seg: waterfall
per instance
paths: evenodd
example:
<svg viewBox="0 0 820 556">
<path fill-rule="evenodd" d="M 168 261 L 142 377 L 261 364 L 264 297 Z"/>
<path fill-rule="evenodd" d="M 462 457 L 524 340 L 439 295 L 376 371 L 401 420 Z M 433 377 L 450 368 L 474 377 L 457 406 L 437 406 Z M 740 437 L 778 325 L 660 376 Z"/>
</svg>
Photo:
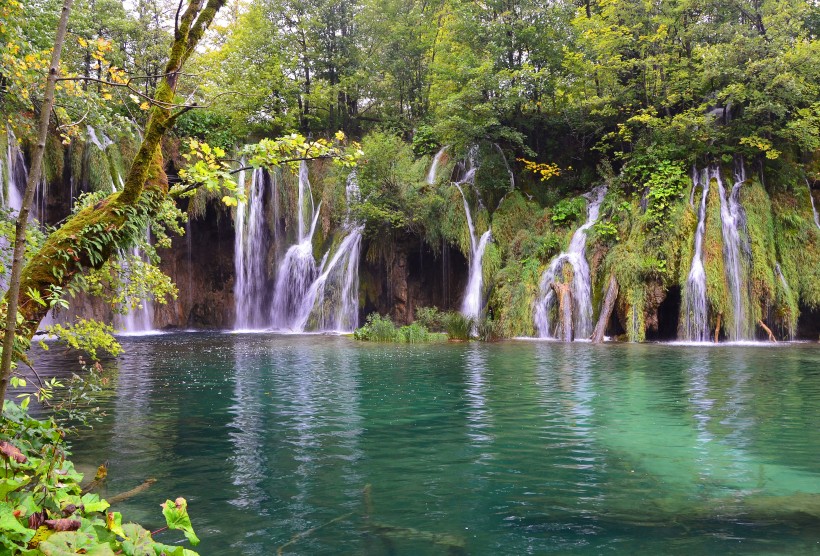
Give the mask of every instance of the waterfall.
<svg viewBox="0 0 820 556">
<path fill-rule="evenodd" d="M 820 228 L 820 214 L 818 214 L 818 210 L 816 207 L 814 197 L 812 191 L 811 184 L 806 179 L 807 187 L 808 185 L 809 195 L 810 199 L 812 208 L 814 221 L 819 230 Z"/>
<path fill-rule="evenodd" d="M 571 265 L 573 274 L 570 291 L 573 313 L 572 324 L 575 337 L 588 338 L 592 332 L 592 319 L 593 315 L 591 295 L 591 281 L 589 267 L 585 257 L 585 249 L 588 229 L 596 222 L 607 190 L 605 186 L 599 186 L 586 196 L 589 202 L 587 211 L 588 215 L 585 223 L 574 232 L 568 250 L 561 253 L 553 259 L 542 277 L 540 287 L 540 299 L 537 299 L 534 308 L 534 322 L 539 338 L 556 338 L 561 324 L 552 322 L 552 313 L 559 301 L 553 289 L 553 283 L 562 283 L 565 264 Z M 571 337 L 566 330 L 563 330 L 563 338 Z"/>
<path fill-rule="evenodd" d="M 320 213 L 321 203 L 315 208 L 313 201 L 306 162 L 301 163 L 298 178 L 298 235 L 297 242 L 288 249 L 279 267 L 273 293 L 273 301 L 270 313 L 270 322 L 273 328 L 281 330 L 300 331 L 299 327 L 303 310 L 302 306 L 304 299 L 317 276 L 317 269 L 313 254 L 312 240 Z M 310 228 L 306 228 L 306 222 L 310 222 Z M 305 209 L 309 209 L 306 215 Z"/>
<path fill-rule="evenodd" d="M 362 233 L 365 227 L 356 223 L 348 232 L 337 248 L 335 253 L 328 263 L 326 255 L 319 270 L 319 276 L 310 286 L 307 293 L 303 299 L 295 323 L 294 330 L 301 332 L 305 330 L 311 316 L 315 316 L 315 328 L 324 331 L 351 332 L 358 326 L 358 265 Z"/>
<path fill-rule="evenodd" d="M 235 227 L 235 275 L 234 298 L 236 314 L 235 329 L 254 329 L 263 328 L 268 324 L 265 303 L 268 287 L 266 265 L 268 249 L 267 236 L 268 225 L 265 216 L 264 206 L 265 184 L 265 172 L 261 169 L 255 169 L 252 174 L 251 184 L 247 196 L 249 202 L 239 202 L 236 208 Z M 239 186 L 244 188 L 245 172 L 241 171 L 238 177 Z M 272 181 L 275 192 L 276 182 L 275 174 Z"/>
<path fill-rule="evenodd" d="M 22 204 L 22 195 L 25 190 L 28 175 L 28 171 L 22 151 L 13 132 L 10 127 L 7 127 L 7 136 L 6 169 L 8 176 L 7 187 L 3 192 L 4 206 L 11 208 L 14 214 L 18 214 Z"/>
<path fill-rule="evenodd" d="M 454 184 L 461 194 L 470 235 L 470 253 L 468 281 L 461 307 L 461 313 L 465 316 L 472 319 L 479 319 L 483 307 L 483 274 L 482 269 L 483 257 L 487 244 L 491 239 L 491 230 L 487 230 L 478 238 L 467 199 L 460 184 Z M 474 174 L 467 174 L 472 178 Z"/>
<path fill-rule="evenodd" d="M 701 173 L 693 168 L 692 178 L 693 182 L 690 203 L 694 207 L 694 192 L 699 185 L 702 190 L 702 196 L 698 213 L 698 221 L 695 238 L 694 253 L 685 286 L 683 306 L 682 335 L 684 340 L 706 342 L 709 336 L 706 291 L 706 279 L 703 261 L 703 252 L 702 247 L 705 228 L 706 206 L 709 191 L 710 173 L 706 168 Z"/>
<path fill-rule="evenodd" d="M 363 224 L 353 220 L 349 208 L 359 200 L 359 190 L 355 171 L 349 175 L 346 188 L 348 212 L 343 224 L 340 241 L 324 255 L 318 265 L 314 257 L 313 240 L 320 215 L 321 203 L 314 204 L 307 166 L 303 161 L 298 172 L 297 237 L 278 262 L 275 281 L 268 278 L 268 254 L 272 244 L 278 253 L 279 238 L 278 180 L 273 175 L 270 201 L 273 214 L 272 223 L 266 218 L 264 173 L 261 169 L 254 172 L 247 203 L 239 203 L 236 214 L 235 278 L 236 330 L 272 329 L 289 332 L 302 332 L 308 330 L 352 332 L 358 325 L 358 270 Z M 240 183 L 244 176 L 240 171 Z"/>
<path fill-rule="evenodd" d="M 436 183 L 438 169 L 444 157 L 449 146 L 445 145 L 438 151 L 434 157 L 430 168 L 427 175 L 426 182 L 431 185 Z"/>
<path fill-rule="evenodd" d="M 715 172 L 719 191 L 723 253 L 726 280 L 732 305 L 732 321 L 728 322 L 726 328 L 729 338 L 734 341 L 754 339 L 755 324 L 750 314 L 751 302 L 749 287 L 749 273 L 750 251 L 745 226 L 745 213 L 739 201 L 739 191 L 746 179 L 742 159 L 737 166 L 731 191 L 726 191 L 719 172 Z"/>
<path fill-rule="evenodd" d="M 130 299 L 126 297 L 125 301 L 128 306 L 128 313 L 121 318 L 121 332 L 127 334 L 137 334 L 149 332 L 154 330 L 153 322 L 154 312 L 153 302 L 147 294 L 140 308 L 134 308 L 134 300 Z M 145 260 L 145 255 L 139 247 L 135 246 L 129 250 L 130 256 L 134 259 L 138 259 Z M 125 282 L 130 281 L 133 270 L 127 261 L 123 261 L 122 265 L 126 273 Z M 150 226 L 146 230 L 146 241 L 150 242 Z"/>
</svg>

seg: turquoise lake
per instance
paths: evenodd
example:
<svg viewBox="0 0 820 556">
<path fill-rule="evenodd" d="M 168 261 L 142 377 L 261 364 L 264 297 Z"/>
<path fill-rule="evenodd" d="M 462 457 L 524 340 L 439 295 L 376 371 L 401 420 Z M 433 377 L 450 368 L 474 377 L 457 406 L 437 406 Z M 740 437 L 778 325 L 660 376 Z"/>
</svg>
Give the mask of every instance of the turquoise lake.
<svg viewBox="0 0 820 556">
<path fill-rule="evenodd" d="M 163 524 L 159 504 L 167 498 L 186 497 L 203 555 L 336 554 L 394 555 L 457 554 L 818 554 L 820 548 L 820 345 L 751 346 L 601 345 L 515 341 L 493 344 L 380 345 L 357 342 L 346 337 L 191 333 L 121 339 L 128 352 L 111 365 L 110 393 L 101 399 L 108 416 L 93 431 L 72 439 L 75 463 L 89 473 L 106 460 L 110 475 L 101 494 L 111 496 L 155 477 L 154 486 L 114 508 L 154 530 Z M 53 374 L 67 368 L 55 352 L 40 356 L 40 368 Z M 163 533 L 157 539 L 169 543 L 182 535 Z"/>
</svg>

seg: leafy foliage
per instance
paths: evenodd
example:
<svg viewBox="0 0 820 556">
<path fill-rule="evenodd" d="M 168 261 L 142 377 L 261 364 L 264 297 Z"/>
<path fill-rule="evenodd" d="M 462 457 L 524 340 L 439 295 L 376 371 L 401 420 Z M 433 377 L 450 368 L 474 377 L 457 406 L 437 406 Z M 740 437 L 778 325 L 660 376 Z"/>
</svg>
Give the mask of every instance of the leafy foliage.
<svg viewBox="0 0 820 556">
<path fill-rule="evenodd" d="M 84 476 L 76 471 L 68 456 L 64 441 L 65 431 L 52 420 L 42 421 L 34 419 L 13 402 L 5 401 L 0 427 L 0 458 L 4 463 L 0 473 L 0 543 L 6 553 L 57 556 L 68 554 L 161 554 L 181 556 L 196 556 L 193 552 L 181 546 L 169 546 L 154 540 L 152 533 L 136 524 L 123 524 L 120 512 L 109 512 L 110 505 L 96 494 L 84 493 L 80 485 Z M 163 511 L 169 528 L 182 530 L 193 545 L 199 542 L 193 532 L 184 499 L 179 498 Z"/>
</svg>

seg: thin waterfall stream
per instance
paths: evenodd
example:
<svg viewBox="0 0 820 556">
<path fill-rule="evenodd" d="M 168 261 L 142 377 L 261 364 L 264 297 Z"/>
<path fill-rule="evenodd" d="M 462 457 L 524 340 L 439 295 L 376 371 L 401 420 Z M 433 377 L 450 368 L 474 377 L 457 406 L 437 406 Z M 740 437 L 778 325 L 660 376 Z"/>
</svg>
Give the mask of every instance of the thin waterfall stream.
<svg viewBox="0 0 820 556">
<path fill-rule="evenodd" d="M 813 218 L 816 225 L 820 230 L 820 215 L 816 206 L 814 196 L 812 190 L 811 184 L 806 179 L 807 187 L 808 185 L 809 196 L 811 204 L 813 214 Z"/>
<path fill-rule="evenodd" d="M 706 277 L 703 262 L 703 239 L 705 231 L 706 206 L 710 182 L 712 174 L 708 168 L 700 171 L 693 168 L 692 178 L 693 182 L 690 204 L 694 205 L 694 198 L 695 190 L 699 187 L 703 190 L 698 211 L 698 222 L 695 237 L 694 252 L 689 273 L 687 277 L 684 294 L 681 328 L 681 335 L 683 340 L 704 342 L 708 340 L 709 333 L 708 326 L 708 314 L 706 292 Z"/>
<path fill-rule="evenodd" d="M 592 334 L 593 318 L 590 269 L 585 257 L 587 233 L 597 220 L 607 190 L 606 186 L 599 186 L 585 196 L 589 200 L 586 222 L 574 232 L 567 250 L 554 258 L 542 276 L 540 287 L 540 297 L 536 301 L 534 309 L 534 324 L 539 337 L 546 338 L 559 338 L 569 342 L 574 338 L 587 338 Z M 572 276 L 570 285 L 564 284 L 564 275 L 565 263 L 572 267 Z M 572 299 L 566 300 L 559 299 L 555 292 L 556 288 L 563 288 Z M 556 306 L 560 314 L 557 321 L 554 317 Z"/>
<path fill-rule="evenodd" d="M 746 179 L 742 161 L 740 160 L 734 175 L 734 182 L 731 190 L 727 192 L 719 172 L 715 172 L 719 192 L 724 264 L 731 303 L 731 318 L 726 327 L 727 336 L 733 341 L 754 340 L 755 323 L 751 315 L 751 292 L 749 286 L 750 260 L 751 256 L 745 221 L 745 213 L 739 199 L 739 192 Z"/>
<path fill-rule="evenodd" d="M 438 151 L 434 157 L 426 178 L 427 184 L 431 185 L 435 183 L 437 179 L 438 175 L 438 169 L 444 159 L 449 146 L 445 145 Z"/>
<path fill-rule="evenodd" d="M 121 324 L 120 327 L 121 332 L 127 334 L 139 334 L 153 331 L 154 307 L 150 296 L 146 295 L 139 306 L 135 307 L 135 300 L 130 299 L 126 299 L 126 302 L 129 306 L 128 313 L 120 319 Z M 145 255 L 138 246 L 134 246 L 128 251 L 132 260 L 136 259 L 145 260 Z M 130 265 L 126 259 L 123 265 L 126 273 L 126 280 L 130 281 L 134 270 Z M 150 241 L 150 227 L 146 229 L 146 241 Z"/>
<path fill-rule="evenodd" d="M 479 238 L 477 234 L 468 202 L 461 185 L 456 182 L 455 186 L 462 196 L 471 241 L 469 263 L 468 280 L 461 307 L 461 313 L 465 316 L 474 320 L 480 318 L 483 307 L 483 258 L 486 247 L 491 238 L 491 229 L 486 230 Z M 474 173 L 468 174 L 472 179 Z"/>
</svg>

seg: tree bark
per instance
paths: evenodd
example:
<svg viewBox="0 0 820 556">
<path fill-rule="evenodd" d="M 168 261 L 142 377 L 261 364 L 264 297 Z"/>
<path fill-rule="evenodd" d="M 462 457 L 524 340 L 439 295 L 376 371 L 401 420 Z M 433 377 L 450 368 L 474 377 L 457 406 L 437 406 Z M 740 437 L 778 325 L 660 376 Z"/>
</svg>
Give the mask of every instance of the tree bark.
<svg viewBox="0 0 820 556">
<path fill-rule="evenodd" d="M 762 320 L 758 320 L 758 323 L 760 326 L 767 334 L 770 341 L 776 343 L 777 341 L 775 336 L 772 331 Z"/>
<path fill-rule="evenodd" d="M 31 166 L 19 214 L 16 223 L 14 249 L 8 295 L 7 313 L 3 343 L 2 359 L 0 363 L 0 404 L 5 398 L 5 394 L 10 377 L 17 323 L 18 302 L 21 289 L 21 278 L 24 262 L 26 242 L 26 232 L 29 215 L 35 192 L 42 173 L 42 165 L 58 75 L 62 48 L 65 40 L 67 26 L 73 0 L 64 0 L 56 32 L 55 41 L 45 87 L 43 103 L 40 108 L 40 117 L 37 140 L 32 156 Z"/>
<path fill-rule="evenodd" d="M 164 171 L 160 144 L 165 133 L 185 110 L 176 106 L 174 102 L 180 72 L 219 10 L 227 0 L 188 0 L 187 6 L 176 23 L 174 37 L 163 76 L 156 89 L 142 141 L 133 161 L 121 192 L 115 193 L 93 206 L 87 207 L 68 219 L 66 223 L 48 237 L 42 247 L 22 270 L 17 292 L 10 290 L 6 295 L 10 305 L 15 304 L 14 312 L 10 308 L 9 315 L 15 315 L 19 303 L 19 312 L 24 316 L 17 335 L 31 338 L 48 309 L 30 300 L 26 292 L 33 290 L 46 297 L 51 285 L 65 286 L 79 273 L 89 269 L 100 268 L 118 249 L 129 246 L 144 230 L 144 225 L 168 193 L 168 181 Z M 4 350 L 4 356 L 12 357 L 11 350 Z M 9 376 L 4 375 L 3 389 Z M 33 164 L 30 182 L 35 169 Z"/>
<path fill-rule="evenodd" d="M 606 329 L 616 302 L 619 291 L 619 285 L 613 273 L 610 277 L 608 286 L 599 318 L 591 338 L 593 343 L 599 343 L 603 342 Z"/>
</svg>

